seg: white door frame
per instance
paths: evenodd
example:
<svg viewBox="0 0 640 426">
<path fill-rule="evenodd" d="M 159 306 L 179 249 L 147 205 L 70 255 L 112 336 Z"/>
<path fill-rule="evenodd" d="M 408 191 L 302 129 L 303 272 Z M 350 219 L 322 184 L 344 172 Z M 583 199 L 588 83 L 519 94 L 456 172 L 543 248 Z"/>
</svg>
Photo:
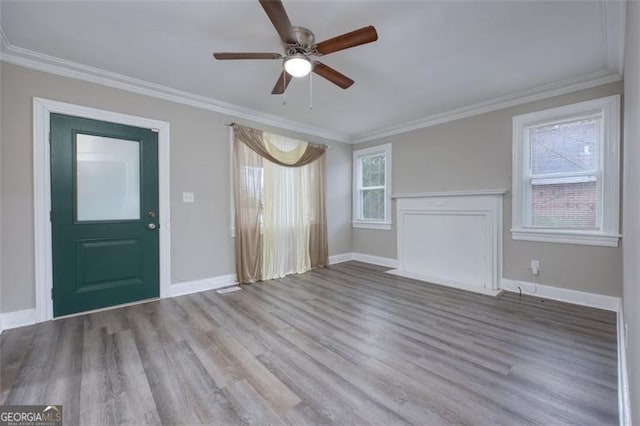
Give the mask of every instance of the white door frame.
<svg viewBox="0 0 640 426">
<path fill-rule="evenodd" d="M 160 298 L 168 297 L 171 280 L 170 219 L 170 124 L 166 122 L 50 100 L 34 97 L 33 102 L 33 145 L 34 193 L 35 283 L 36 309 L 36 323 L 53 319 L 53 302 L 51 297 L 53 286 L 52 261 L 52 233 L 50 217 L 51 203 L 50 152 L 49 136 L 50 132 L 50 113 L 56 113 L 151 129 L 158 132 L 159 207 L 159 238 Z"/>
</svg>

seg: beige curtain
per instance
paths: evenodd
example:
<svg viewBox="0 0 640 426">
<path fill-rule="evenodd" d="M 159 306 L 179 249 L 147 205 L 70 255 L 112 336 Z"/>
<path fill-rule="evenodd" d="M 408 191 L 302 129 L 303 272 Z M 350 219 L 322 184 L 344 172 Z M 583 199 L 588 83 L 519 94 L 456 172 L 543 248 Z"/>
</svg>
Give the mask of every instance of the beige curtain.
<svg viewBox="0 0 640 426">
<path fill-rule="evenodd" d="M 240 283 L 252 283 L 262 279 L 262 243 L 261 224 L 263 164 L 263 159 L 246 145 L 236 140 L 234 144 L 234 191 L 235 213 L 235 259 L 237 278 Z"/>
<path fill-rule="evenodd" d="M 315 161 L 309 164 L 308 166 L 310 211 L 310 228 L 309 245 L 310 265 L 312 269 L 328 266 L 328 242 L 327 233 L 326 212 L 324 199 L 325 187 L 325 166 L 326 156 L 324 154 Z"/>
<path fill-rule="evenodd" d="M 328 265 L 328 251 L 326 217 L 324 198 L 325 147 L 280 136 L 241 126 L 234 125 L 234 160 L 236 223 L 236 267 L 239 283 L 250 283 L 260 280 L 269 279 Z"/>
</svg>

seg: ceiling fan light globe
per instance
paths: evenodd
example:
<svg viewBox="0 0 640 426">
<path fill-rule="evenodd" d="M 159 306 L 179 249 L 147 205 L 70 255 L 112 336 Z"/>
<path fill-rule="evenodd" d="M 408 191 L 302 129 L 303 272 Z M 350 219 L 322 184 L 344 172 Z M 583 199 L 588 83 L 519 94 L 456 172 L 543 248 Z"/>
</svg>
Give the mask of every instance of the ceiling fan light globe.
<svg viewBox="0 0 640 426">
<path fill-rule="evenodd" d="M 306 57 L 302 56 L 296 56 L 286 59 L 284 65 L 285 70 L 292 76 L 295 77 L 303 77 L 309 74 L 311 70 L 312 66 L 310 61 Z"/>
</svg>

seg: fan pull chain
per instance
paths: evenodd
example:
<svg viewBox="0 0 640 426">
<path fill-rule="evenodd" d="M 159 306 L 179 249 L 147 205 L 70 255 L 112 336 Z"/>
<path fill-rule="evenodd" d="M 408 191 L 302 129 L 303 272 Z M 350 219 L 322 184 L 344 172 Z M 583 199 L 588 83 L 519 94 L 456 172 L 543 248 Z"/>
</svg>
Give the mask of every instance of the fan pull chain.
<svg viewBox="0 0 640 426">
<path fill-rule="evenodd" d="M 312 77 L 313 73 L 312 71 L 309 75 L 309 80 L 310 86 L 309 84 L 310 90 L 310 98 L 309 109 L 312 110 L 313 108 L 312 102 L 313 90 Z"/>
</svg>

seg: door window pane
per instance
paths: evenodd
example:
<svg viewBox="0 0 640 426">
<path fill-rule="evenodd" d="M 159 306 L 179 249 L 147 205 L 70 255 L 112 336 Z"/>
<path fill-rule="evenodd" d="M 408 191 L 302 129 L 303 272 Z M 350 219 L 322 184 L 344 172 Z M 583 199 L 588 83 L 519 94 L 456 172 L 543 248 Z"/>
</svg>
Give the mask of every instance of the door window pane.
<svg viewBox="0 0 640 426">
<path fill-rule="evenodd" d="M 130 220 L 140 220 L 140 142 L 134 141 L 82 134 L 77 134 L 76 149 L 77 221 Z"/>
</svg>

